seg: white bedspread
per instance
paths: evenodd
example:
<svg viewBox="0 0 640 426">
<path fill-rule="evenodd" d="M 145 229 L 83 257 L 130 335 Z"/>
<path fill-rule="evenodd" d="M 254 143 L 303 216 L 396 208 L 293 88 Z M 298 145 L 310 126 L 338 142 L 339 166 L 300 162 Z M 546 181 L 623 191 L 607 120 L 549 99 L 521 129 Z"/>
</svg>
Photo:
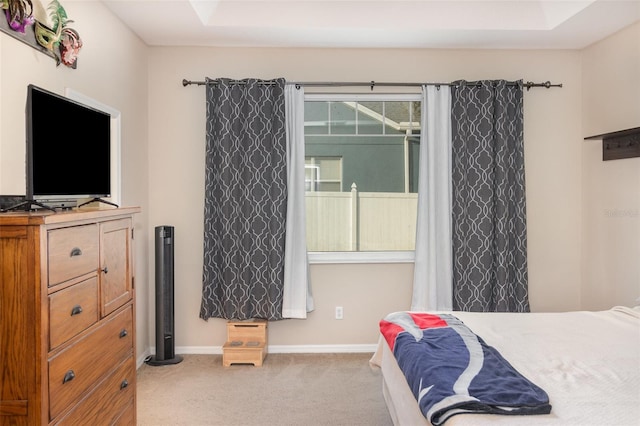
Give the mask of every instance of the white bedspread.
<svg viewBox="0 0 640 426">
<path fill-rule="evenodd" d="M 445 426 L 478 425 L 567 425 L 586 426 L 593 425 L 640 426 L 640 310 L 623 307 L 617 307 L 607 311 L 595 312 L 543 313 L 484 313 L 452 312 L 488 344 L 495 347 L 516 369 L 547 392 L 553 409 L 550 415 L 511 416 L 464 414 L 454 416 L 446 422 Z M 382 368 L 384 379 L 383 389 L 391 415 L 397 425 L 412 425 L 428 424 L 422 415 L 385 341 L 381 338 L 379 347 L 371 362 Z"/>
</svg>

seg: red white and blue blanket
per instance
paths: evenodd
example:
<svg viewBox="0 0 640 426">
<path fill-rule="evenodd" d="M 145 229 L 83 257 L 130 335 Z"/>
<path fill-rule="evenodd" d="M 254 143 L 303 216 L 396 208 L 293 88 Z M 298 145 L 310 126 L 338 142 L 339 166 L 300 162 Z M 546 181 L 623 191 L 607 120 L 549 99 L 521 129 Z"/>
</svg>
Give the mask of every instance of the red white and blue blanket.
<svg viewBox="0 0 640 426">
<path fill-rule="evenodd" d="M 530 381 L 511 366 L 496 349 L 488 345 L 452 314 L 436 314 L 397 312 L 389 315 L 379 323 L 381 332 L 392 350 L 399 366 L 406 378 L 423 414 L 433 425 L 440 425 L 453 415 L 464 413 L 483 413 L 516 415 L 533 414 L 548 414 L 552 409 L 545 391 Z"/>
</svg>

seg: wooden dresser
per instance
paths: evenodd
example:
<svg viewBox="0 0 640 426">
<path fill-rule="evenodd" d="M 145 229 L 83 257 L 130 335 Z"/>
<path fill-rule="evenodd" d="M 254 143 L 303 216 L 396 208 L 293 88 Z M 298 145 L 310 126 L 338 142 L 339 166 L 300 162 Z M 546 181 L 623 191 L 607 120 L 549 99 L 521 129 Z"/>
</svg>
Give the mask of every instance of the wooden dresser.
<svg viewBox="0 0 640 426">
<path fill-rule="evenodd" d="M 140 208 L 77 210 L 54 213 L 0 213 L 0 425 L 136 425 L 136 381 L 135 320 L 132 217 Z"/>
</svg>

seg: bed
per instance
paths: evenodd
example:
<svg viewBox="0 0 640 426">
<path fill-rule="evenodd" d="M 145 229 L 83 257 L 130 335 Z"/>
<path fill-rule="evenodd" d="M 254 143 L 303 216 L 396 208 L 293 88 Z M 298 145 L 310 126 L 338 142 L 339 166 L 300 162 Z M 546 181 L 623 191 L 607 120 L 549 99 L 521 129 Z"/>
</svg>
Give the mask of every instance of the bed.
<svg viewBox="0 0 640 426">
<path fill-rule="evenodd" d="M 453 315 L 503 357 L 518 372 L 546 392 L 551 408 L 550 414 L 520 415 L 481 414 L 467 413 L 453 415 L 444 421 L 445 426 L 488 425 L 617 425 L 640 425 L 640 308 L 615 307 L 609 310 L 596 312 L 581 311 L 561 313 L 482 313 L 460 312 L 436 313 Z M 431 425 L 419 407 L 418 403 L 385 337 L 381 333 L 377 350 L 371 360 L 372 365 L 381 369 L 383 380 L 383 394 L 394 425 Z"/>
</svg>

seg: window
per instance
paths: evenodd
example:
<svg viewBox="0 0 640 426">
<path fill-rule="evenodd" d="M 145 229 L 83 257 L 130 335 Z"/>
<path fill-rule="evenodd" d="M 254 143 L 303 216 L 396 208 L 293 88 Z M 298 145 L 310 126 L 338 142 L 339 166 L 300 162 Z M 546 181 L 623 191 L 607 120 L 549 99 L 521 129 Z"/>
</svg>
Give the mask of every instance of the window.
<svg viewBox="0 0 640 426">
<path fill-rule="evenodd" d="M 414 250 L 416 224 L 420 129 L 420 95 L 329 95 L 307 94 L 305 98 L 305 125 L 307 233 L 307 244 L 309 252 L 356 253 L 406 252 Z"/>
<path fill-rule="evenodd" d="M 305 162 L 305 187 L 307 192 L 328 191 L 341 191 L 342 185 L 342 162 L 340 157 L 306 157 Z"/>
</svg>

